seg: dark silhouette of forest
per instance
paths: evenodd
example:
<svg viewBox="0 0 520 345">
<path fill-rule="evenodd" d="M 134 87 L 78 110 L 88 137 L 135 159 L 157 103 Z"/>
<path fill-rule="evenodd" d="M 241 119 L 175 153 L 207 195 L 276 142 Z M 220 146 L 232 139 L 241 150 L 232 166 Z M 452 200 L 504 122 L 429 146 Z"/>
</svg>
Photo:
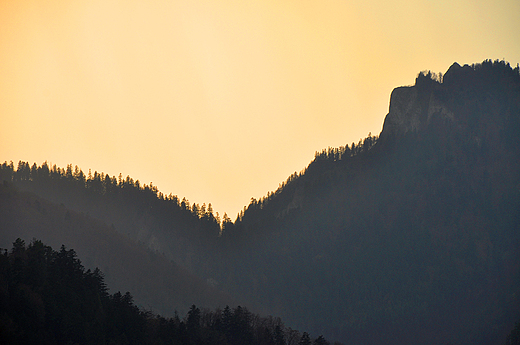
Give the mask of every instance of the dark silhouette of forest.
<svg viewBox="0 0 520 345">
<path fill-rule="evenodd" d="M 0 257 L 0 342 L 7 344 L 202 344 L 321 344 L 329 344 L 322 335 L 312 341 L 308 333 L 286 328 L 280 318 L 261 317 L 240 306 L 232 309 L 228 306 L 213 311 L 197 308 L 194 304 L 182 319 L 177 315 L 168 319 L 139 308 L 134 304 L 132 294 L 110 293 L 100 269 L 85 270 L 75 251 L 62 246 L 58 252 L 34 239 L 27 247 L 24 241 L 18 238 L 9 252 L 6 248 Z"/>
<path fill-rule="evenodd" d="M 515 343 L 514 322 L 520 319 L 520 102 L 520 68 L 512 68 L 507 62 L 487 60 L 470 66 L 453 64 L 444 75 L 427 71 L 419 73 L 413 86 L 396 88 L 392 93 L 389 113 L 379 136 L 370 135 L 357 143 L 316 152 L 314 160 L 300 173 L 294 173 L 274 191 L 244 207 L 235 219 L 214 213 L 210 204 L 193 204 L 174 195 L 162 195 L 153 184 L 145 185 L 128 177 L 83 172 L 80 168 L 6 162 L 0 166 L 0 180 L 6 180 L 3 205 L 11 205 L 5 193 L 19 196 L 18 209 L 25 210 L 26 219 L 42 219 L 43 198 L 64 208 L 60 219 L 89 217 L 103 222 L 110 231 L 126 236 L 193 275 L 205 289 L 213 289 L 235 299 L 255 312 L 280 316 L 291 326 L 347 343 L 358 344 L 448 343 L 477 344 Z M 23 227 L 20 218 L 2 212 L 4 229 L 31 229 L 31 234 L 39 239 L 38 222 L 29 222 L 30 227 Z M 58 209 L 48 204 L 45 209 L 54 215 Z M 154 301 L 153 308 L 168 311 Z M 101 258 L 104 254 L 88 255 Z"/>
</svg>

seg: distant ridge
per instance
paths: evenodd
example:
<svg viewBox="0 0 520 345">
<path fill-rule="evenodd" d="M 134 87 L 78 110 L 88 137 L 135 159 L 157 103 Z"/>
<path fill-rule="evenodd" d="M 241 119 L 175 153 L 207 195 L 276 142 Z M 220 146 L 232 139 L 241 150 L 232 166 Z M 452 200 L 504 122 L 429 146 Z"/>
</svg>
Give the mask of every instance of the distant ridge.
<svg viewBox="0 0 520 345">
<path fill-rule="evenodd" d="M 68 248 L 74 248 L 83 261 L 84 265 L 89 269 L 100 268 L 104 274 L 106 283 L 112 289 L 111 293 L 130 291 L 140 307 L 151 310 L 165 316 L 173 316 L 176 311 L 185 314 L 192 304 L 208 307 L 215 307 L 234 304 L 237 302 L 229 296 L 215 289 L 169 260 L 124 236 L 102 222 L 87 215 L 67 209 L 63 204 L 57 205 L 29 192 L 21 192 L 11 184 L 5 181 L 0 186 L 0 248 L 10 248 L 16 238 L 23 238 L 28 242 L 35 237 L 56 248 L 64 245 Z"/>
</svg>

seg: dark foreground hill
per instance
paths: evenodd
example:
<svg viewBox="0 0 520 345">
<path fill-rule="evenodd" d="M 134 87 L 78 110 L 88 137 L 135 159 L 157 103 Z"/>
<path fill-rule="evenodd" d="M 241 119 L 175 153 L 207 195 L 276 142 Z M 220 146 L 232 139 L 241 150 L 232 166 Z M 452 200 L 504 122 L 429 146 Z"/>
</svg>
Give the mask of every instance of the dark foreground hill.
<svg viewBox="0 0 520 345">
<path fill-rule="evenodd" d="M 192 205 L 174 196 L 165 197 L 152 186 L 142 186 L 131 180 L 95 174 L 87 177 L 79 170 L 21 164 L 16 169 L 7 163 L 1 167 L 1 178 L 80 212 L 86 212 L 166 255 L 203 280 L 247 303 L 251 308 L 282 317 L 290 325 L 351 344 L 494 344 L 503 342 L 520 314 L 520 72 L 502 61 L 486 61 L 472 66 L 454 64 L 442 78 L 429 73 L 420 73 L 414 86 L 396 88 L 392 93 L 389 111 L 381 134 L 344 147 L 317 152 L 315 160 L 301 173 L 293 175 L 276 191 L 259 200 L 252 200 L 235 222 L 214 215 L 207 206 Z"/>
<path fill-rule="evenodd" d="M 137 307 L 130 292 L 109 294 L 102 272 L 97 267 L 94 271 L 85 270 L 75 251 L 62 246 L 58 252 L 34 239 L 28 246 L 19 238 L 14 242 L 11 250 L 5 250 L 0 256 L 0 343 L 13 345 L 22 344 L 116 344 L 163 345 L 215 344 L 230 345 L 248 344 L 255 345 L 310 343 L 309 334 L 286 328 L 279 318 L 258 316 L 241 307 L 218 309 L 214 311 L 202 310 L 193 305 L 182 320 L 177 314 L 171 318 L 165 318 Z M 322 336 L 314 339 L 314 344 L 329 344 Z"/>
</svg>

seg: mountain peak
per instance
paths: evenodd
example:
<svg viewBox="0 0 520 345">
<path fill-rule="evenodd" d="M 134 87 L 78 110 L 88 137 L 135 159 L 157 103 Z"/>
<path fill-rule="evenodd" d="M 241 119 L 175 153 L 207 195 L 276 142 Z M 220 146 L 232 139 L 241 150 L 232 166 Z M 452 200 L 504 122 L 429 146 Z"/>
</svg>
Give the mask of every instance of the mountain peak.
<svg viewBox="0 0 520 345">
<path fill-rule="evenodd" d="M 444 76 L 429 72 L 421 72 L 416 79 L 415 85 L 395 88 L 392 92 L 390 102 L 389 112 L 386 116 L 380 138 L 381 143 L 394 141 L 408 133 L 418 133 L 431 128 L 431 124 L 435 123 L 445 128 L 446 125 L 454 126 L 462 130 L 467 129 L 469 124 L 484 131 L 487 129 L 477 123 L 499 122 L 507 117 L 511 109 L 480 109 L 479 103 L 493 99 L 495 103 L 506 95 L 512 95 L 513 104 L 519 102 L 520 81 L 519 68 L 512 69 L 507 62 L 486 60 L 480 64 L 466 65 L 462 66 L 456 62 L 450 66 Z M 461 104 L 466 104 L 463 109 Z M 478 116 L 481 112 L 483 116 Z"/>
</svg>

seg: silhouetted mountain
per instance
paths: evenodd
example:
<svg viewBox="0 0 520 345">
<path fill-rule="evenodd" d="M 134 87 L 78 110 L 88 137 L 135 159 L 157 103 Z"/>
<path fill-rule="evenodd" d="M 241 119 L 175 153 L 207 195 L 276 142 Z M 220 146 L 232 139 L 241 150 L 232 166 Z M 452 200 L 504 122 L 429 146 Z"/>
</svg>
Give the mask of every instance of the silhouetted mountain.
<svg viewBox="0 0 520 345">
<path fill-rule="evenodd" d="M 414 86 L 397 88 L 392 93 L 389 112 L 379 139 L 369 138 L 359 144 L 321 151 L 303 173 L 292 176 L 282 188 L 261 201 L 253 201 L 233 227 L 233 231 L 221 237 L 232 248 L 246 248 L 228 253 L 237 270 L 230 275 L 242 277 L 237 290 L 250 295 L 246 298 L 268 306 L 291 324 L 322 332 L 330 338 L 358 344 L 448 343 L 473 344 L 489 344 L 502 341 L 520 315 L 520 138 L 520 80 L 518 68 L 513 70 L 506 63 L 486 61 L 482 64 L 461 67 L 455 63 L 442 79 L 429 72 L 419 74 Z"/>
<path fill-rule="evenodd" d="M 379 137 L 369 136 L 357 143 L 321 151 L 303 172 L 293 175 L 274 192 L 259 200 L 252 200 L 233 223 L 227 216 L 220 219 L 204 206 L 190 205 L 174 196 L 165 197 L 152 186 L 143 186 L 132 180 L 97 174 L 86 176 L 78 169 L 38 166 L 20 162 L 17 169 L 5 162 L 0 169 L 0 178 L 78 212 L 83 212 L 114 226 L 112 230 L 123 233 L 162 253 L 199 277 L 247 304 L 253 310 L 282 317 L 289 325 L 353 344 L 453 343 L 460 344 L 493 344 L 504 341 L 520 314 L 520 81 L 519 68 L 513 69 L 503 61 L 486 61 L 472 66 L 453 64 L 443 77 L 421 71 L 414 86 L 396 88 L 392 93 L 389 112 Z"/>
</svg>

